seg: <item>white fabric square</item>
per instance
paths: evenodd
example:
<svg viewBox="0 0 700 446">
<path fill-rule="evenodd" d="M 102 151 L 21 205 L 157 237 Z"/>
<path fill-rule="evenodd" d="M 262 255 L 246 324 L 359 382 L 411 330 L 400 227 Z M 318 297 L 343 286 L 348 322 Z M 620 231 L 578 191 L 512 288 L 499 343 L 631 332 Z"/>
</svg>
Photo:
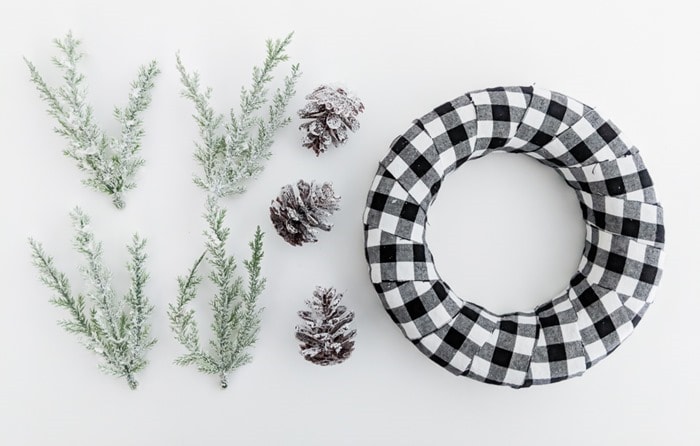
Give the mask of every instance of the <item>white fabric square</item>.
<svg viewBox="0 0 700 446">
<path fill-rule="evenodd" d="M 621 274 L 620 280 L 618 282 L 616 289 L 620 294 L 627 296 L 633 295 L 639 282 L 638 280 Z"/>
<path fill-rule="evenodd" d="M 567 362 L 567 374 L 570 376 L 576 376 L 581 374 L 586 371 L 586 359 L 582 356 L 578 356 L 573 358 L 567 359 L 566 364 Z"/>
<path fill-rule="evenodd" d="M 411 188 L 409 192 L 412 197 L 419 203 L 420 203 L 426 198 L 430 195 L 430 189 L 421 181 L 417 181 Z"/>
<path fill-rule="evenodd" d="M 595 133 L 596 133 L 596 129 L 590 124 L 587 119 L 581 119 L 574 124 L 571 128 L 581 140 L 584 140 Z"/>
<path fill-rule="evenodd" d="M 539 110 L 533 108 L 529 108 L 526 113 L 524 117 L 522 122 L 527 125 L 535 129 L 541 128 L 544 122 L 546 115 L 545 113 Z"/>
<path fill-rule="evenodd" d="M 447 132 L 447 130 L 442 121 L 439 117 L 423 124 L 429 134 L 433 139 Z"/>
<path fill-rule="evenodd" d="M 482 346 L 489 340 L 493 333 L 493 332 L 487 330 L 479 324 L 475 324 L 468 333 L 467 338 L 476 344 Z"/>
<path fill-rule="evenodd" d="M 531 375 L 533 380 L 544 380 L 551 379 L 551 373 L 550 366 L 549 362 L 532 362 L 530 365 L 530 369 Z"/>
<path fill-rule="evenodd" d="M 543 146 L 543 149 L 550 153 L 553 157 L 560 157 L 568 153 L 568 149 L 562 142 L 562 141 L 557 138 L 553 138 L 552 140 Z"/>
<path fill-rule="evenodd" d="M 520 336 L 516 336 L 515 343 L 512 352 L 530 356 L 535 342 L 535 338 L 528 337 L 519 335 Z"/>
<path fill-rule="evenodd" d="M 640 215 L 641 221 L 655 223 L 657 220 L 657 208 L 654 206 L 642 205 L 640 209 Z"/>
<path fill-rule="evenodd" d="M 455 165 L 457 160 L 456 157 L 456 152 L 452 149 L 450 149 L 440 153 L 438 161 L 433 165 L 433 169 L 442 177 L 444 177 L 448 169 Z"/>
<path fill-rule="evenodd" d="M 381 216 L 380 226 L 382 229 L 386 229 L 388 233 L 395 233 L 399 222 L 399 217 L 386 213 Z"/>
<path fill-rule="evenodd" d="M 485 121 L 479 121 L 477 125 L 477 138 L 490 138 L 493 133 L 494 126 L 494 122 L 490 120 Z M 471 146 L 474 147 L 474 145 Z"/>
<path fill-rule="evenodd" d="M 503 382 L 508 384 L 515 385 L 522 385 L 525 380 L 526 376 L 526 372 L 524 371 L 517 370 L 510 368 L 508 368 L 505 376 Z"/>
<path fill-rule="evenodd" d="M 491 363 L 482 358 L 478 356 L 474 356 L 471 363 L 470 371 L 478 376 L 483 377 L 487 377 L 489 372 Z"/>
<path fill-rule="evenodd" d="M 450 319 L 450 315 L 446 310 L 444 306 L 438 305 L 428 312 L 428 317 L 435 322 L 441 322 Z"/>
<path fill-rule="evenodd" d="M 433 140 L 428 134 L 424 132 L 420 132 L 411 142 L 417 151 L 423 154 L 430 149 L 433 145 Z"/>
<path fill-rule="evenodd" d="M 450 365 L 461 372 L 465 372 L 468 368 L 471 362 L 471 359 L 460 351 L 457 351 L 452 359 L 449 363 Z"/>
<path fill-rule="evenodd" d="M 460 118 L 461 122 L 465 124 L 472 121 L 476 120 L 476 111 L 475 107 L 473 103 L 468 104 L 457 108 L 455 110 Z"/>
<path fill-rule="evenodd" d="M 475 92 L 471 92 L 470 95 L 474 104 L 479 105 L 490 105 L 491 103 L 491 98 L 488 92 L 488 91 L 483 90 Z"/>
<path fill-rule="evenodd" d="M 607 351 L 601 339 L 596 341 L 588 344 L 584 344 L 584 349 L 589 358 L 590 361 L 593 362 L 597 360 L 606 356 L 607 355 Z"/>
<path fill-rule="evenodd" d="M 398 287 L 388 290 L 383 293 L 384 298 L 390 309 L 391 308 L 398 308 L 404 305 L 403 299 Z"/>
<path fill-rule="evenodd" d="M 442 339 L 437 336 L 438 335 L 433 334 L 429 334 L 420 340 L 420 343 L 424 346 L 430 351 L 435 353 L 439 349 L 442 344 Z"/>
<path fill-rule="evenodd" d="M 508 101 L 508 105 L 514 107 L 518 107 L 524 109 L 527 107 L 526 99 L 523 93 L 521 92 L 506 91 L 505 93 Z"/>
<path fill-rule="evenodd" d="M 395 156 L 393 160 L 386 166 L 386 170 L 392 174 L 396 178 L 398 178 L 411 168 L 400 156 Z"/>
<path fill-rule="evenodd" d="M 410 322 L 402 324 L 400 324 L 401 329 L 404 331 L 405 336 L 409 339 L 416 339 L 420 338 L 421 334 L 420 332 L 414 323 Z"/>
</svg>

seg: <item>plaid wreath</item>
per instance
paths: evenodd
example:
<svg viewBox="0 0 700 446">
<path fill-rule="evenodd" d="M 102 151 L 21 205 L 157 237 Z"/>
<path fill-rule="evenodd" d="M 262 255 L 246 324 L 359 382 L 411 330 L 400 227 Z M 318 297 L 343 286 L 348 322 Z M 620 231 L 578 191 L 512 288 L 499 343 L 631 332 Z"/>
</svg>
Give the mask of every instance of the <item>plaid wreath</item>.
<svg viewBox="0 0 700 446">
<path fill-rule="evenodd" d="M 632 332 L 653 300 L 661 275 L 664 241 L 663 209 L 656 198 L 651 178 L 636 147 L 630 144 L 617 126 L 592 108 L 565 95 L 534 87 L 502 87 L 470 92 L 440 106 L 416 121 L 392 143 L 390 153 L 382 160 L 370 189 L 363 218 L 367 258 L 371 280 L 386 310 L 408 339 L 432 360 L 453 373 L 488 383 L 518 387 L 556 382 L 579 375 L 615 350 Z M 585 246 L 578 269 L 565 292 L 531 311 L 499 315 L 458 297 L 439 276 L 425 240 L 426 213 L 447 175 L 468 160 L 481 157 L 495 151 L 524 153 L 555 169 L 574 190 L 579 200 L 586 226 Z"/>
</svg>

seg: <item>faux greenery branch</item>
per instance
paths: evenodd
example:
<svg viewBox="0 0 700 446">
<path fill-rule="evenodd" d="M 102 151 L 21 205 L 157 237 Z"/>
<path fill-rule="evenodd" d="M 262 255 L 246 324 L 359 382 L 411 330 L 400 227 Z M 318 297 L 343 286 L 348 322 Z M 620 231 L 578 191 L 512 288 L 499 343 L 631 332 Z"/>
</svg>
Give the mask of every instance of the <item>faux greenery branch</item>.
<svg viewBox="0 0 700 446">
<path fill-rule="evenodd" d="M 178 53 L 176 63 L 183 87 L 182 95 L 192 101 L 195 107 L 194 117 L 199 127 L 200 141 L 196 143 L 195 157 L 202 168 L 202 175 L 194 177 L 194 182 L 200 187 L 218 197 L 242 193 L 246 188 L 246 181 L 257 176 L 263 169 L 263 164 L 271 155 L 270 149 L 276 131 L 290 122 L 291 118 L 285 115 L 287 105 L 295 93 L 295 86 L 301 74 L 298 64 L 292 65 L 290 73 L 284 78 L 284 87 L 275 90 L 265 116 L 256 114 L 268 101 L 268 85 L 273 79 L 272 71 L 282 62 L 288 60 L 286 49 L 292 40 L 292 32 L 285 39 L 267 40 L 267 54 L 262 67 L 254 66 L 252 74 L 252 83 L 249 88 L 242 87 L 240 94 L 240 109 L 238 113 L 231 109 L 226 123 L 223 114 L 216 113 L 210 104 L 212 88 L 201 88 L 199 74 L 195 72 L 188 73 Z"/>
<path fill-rule="evenodd" d="M 264 289 L 266 279 L 261 277 L 261 263 L 263 256 L 263 232 L 258 227 L 250 244 L 251 258 L 243 262 L 247 275 L 247 285 L 242 277 L 236 274 L 236 262 L 233 256 L 227 255 L 225 247 L 230 231 L 223 223 L 227 212 L 217 204 L 216 198 L 209 196 L 207 203 L 207 208 L 204 217 L 209 227 L 204 233 L 206 240 L 206 250 L 196 261 L 185 277 L 178 277 L 179 290 L 176 303 L 170 304 L 168 313 L 171 328 L 178 342 L 186 348 L 187 352 L 174 361 L 179 365 L 195 365 L 199 371 L 209 374 L 217 374 L 222 388 L 228 387 L 228 375 L 239 367 L 250 362 L 252 357 L 249 351 L 256 341 L 259 328 L 262 309 L 257 307 L 257 300 Z M 198 328 L 195 319 L 195 310 L 188 306 L 196 297 L 196 287 L 203 281 L 199 271 L 205 261 L 211 268 L 209 278 L 216 287 L 217 291 L 210 302 L 213 318 L 211 325 L 213 336 L 206 351 L 201 345 Z"/>
<path fill-rule="evenodd" d="M 102 247 L 90 230 L 90 218 L 76 207 L 70 214 L 75 229 L 74 248 L 85 258 L 85 264 L 80 269 L 88 288 L 85 294 L 73 294 L 67 276 L 55 267 L 53 258 L 46 254 L 41 244 L 30 238 L 33 263 L 38 270 L 40 280 L 55 293 L 50 302 L 70 313 L 68 319 L 60 321 L 60 325 L 68 332 L 76 335 L 87 349 L 95 353 L 101 358 L 100 369 L 109 374 L 126 378 L 131 389 L 136 389 L 138 383 L 134 376 L 147 365 L 146 352 L 157 342 L 150 334 L 151 327 L 149 319 L 153 308 L 143 290 L 148 278 L 144 265 L 147 256 L 145 252 L 146 240 L 134 234 L 128 249 L 132 259 L 127 264 L 131 285 L 125 296 L 118 300 L 112 287 L 110 271 L 105 267 L 102 258 Z"/>
<path fill-rule="evenodd" d="M 49 114 L 56 119 L 57 124 L 54 130 L 68 141 L 68 146 L 64 150 L 65 155 L 75 160 L 79 169 L 87 173 L 87 177 L 83 181 L 87 186 L 110 195 L 115 206 L 121 209 L 124 205 L 124 193 L 135 187 L 134 177 L 138 169 L 144 162 L 139 153 L 144 132 L 141 115 L 149 106 L 155 78 L 160 72 L 155 60 L 139 68 L 138 75 L 132 83 L 127 104 L 124 108 L 115 107 L 113 113 L 121 128 L 121 135 L 117 138 L 108 136 L 96 123 L 93 114 L 92 108 L 87 102 L 86 96 L 85 77 L 78 71 L 77 66 L 83 55 L 79 49 L 81 42 L 69 32 L 63 39 L 55 39 L 54 42 L 60 52 L 60 56 L 52 58 L 53 63 L 63 74 L 64 84 L 57 88 L 50 87 L 41 76 L 34 64 L 25 58 L 30 74 L 30 79 L 47 105 Z"/>
</svg>

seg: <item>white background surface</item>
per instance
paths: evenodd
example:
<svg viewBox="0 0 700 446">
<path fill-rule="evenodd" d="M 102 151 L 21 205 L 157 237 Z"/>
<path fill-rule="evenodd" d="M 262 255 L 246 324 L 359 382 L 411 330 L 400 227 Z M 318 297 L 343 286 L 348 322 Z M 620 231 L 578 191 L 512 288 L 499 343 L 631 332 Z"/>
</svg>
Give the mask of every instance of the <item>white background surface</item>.
<svg viewBox="0 0 700 446">
<path fill-rule="evenodd" d="M 25 1 L 3 2 L 0 8 L 0 147 L 2 151 L 0 257 L 2 291 L 0 313 L 0 445 L 235 444 L 521 444 L 699 444 L 700 385 L 697 333 L 699 256 L 698 153 L 698 11 L 678 2 L 342 2 L 266 2 Z M 391 140 L 406 129 L 412 119 L 466 91 L 498 85 L 531 85 L 558 90 L 595 106 L 612 117 L 642 151 L 666 211 L 668 242 L 665 275 L 655 303 L 633 335 L 610 357 L 579 378 L 554 385 L 515 391 L 451 376 L 421 355 L 398 331 L 383 310 L 367 278 L 360 219 L 368 186 Z M 320 83 L 342 82 L 359 94 L 367 107 L 360 130 L 345 147 L 318 158 L 300 147 L 299 119 L 279 134 L 266 170 L 244 196 L 226 200 L 234 252 L 243 258 L 256 223 L 267 232 L 264 271 L 270 281 L 261 302 L 266 308 L 254 362 L 236 373 L 227 391 L 218 389 L 216 379 L 171 364 L 182 350 L 170 336 L 165 311 L 176 293 L 176 276 L 185 272 L 202 248 L 204 194 L 189 180 L 197 167 L 191 155 L 197 132 L 190 103 L 180 97 L 173 55 L 179 49 L 187 66 L 201 71 L 204 83 L 214 87 L 214 103 L 221 112 L 237 104 L 237 93 L 263 55 L 264 38 L 282 36 L 291 30 L 297 31 L 289 54 L 304 70 L 291 110 L 303 105 L 303 96 Z M 494 156 L 467 164 L 447 181 L 430 215 L 429 239 L 440 271 L 458 294 L 497 311 L 528 309 L 553 297 L 574 270 L 584 241 L 576 199 L 554 172 L 522 156 Z M 68 211 L 78 203 L 90 214 L 121 292 L 125 287 L 126 242 L 135 229 L 149 239 L 151 281 L 146 288 L 155 305 L 154 332 L 160 341 L 150 355 L 151 365 L 139 376 L 140 390 L 131 393 L 124 381 L 103 375 L 95 369 L 95 359 L 54 323 L 64 314 L 47 303 L 50 293 L 39 283 L 30 264 L 27 236 L 37 237 L 79 288 L 76 253 L 71 250 Z M 112 105 L 122 105 L 138 65 L 156 57 L 162 69 L 146 119 L 145 161 L 124 211 L 115 210 L 107 198 L 83 187 L 73 163 L 60 154 L 64 142 L 50 131 L 53 125 L 31 84 L 21 56 L 31 58 L 51 83 L 59 79 L 48 59 L 54 54 L 50 41 L 70 29 L 84 41 L 84 65 L 97 118 L 113 131 Z M 357 312 L 358 344 L 352 359 L 340 366 L 322 369 L 302 361 L 292 335 L 297 310 L 318 283 L 346 290 L 346 303 Z M 333 232 L 321 234 L 318 244 L 293 249 L 274 233 L 266 209 L 281 185 L 300 179 L 332 180 L 343 199 Z M 207 297 L 197 303 L 204 318 Z"/>
</svg>

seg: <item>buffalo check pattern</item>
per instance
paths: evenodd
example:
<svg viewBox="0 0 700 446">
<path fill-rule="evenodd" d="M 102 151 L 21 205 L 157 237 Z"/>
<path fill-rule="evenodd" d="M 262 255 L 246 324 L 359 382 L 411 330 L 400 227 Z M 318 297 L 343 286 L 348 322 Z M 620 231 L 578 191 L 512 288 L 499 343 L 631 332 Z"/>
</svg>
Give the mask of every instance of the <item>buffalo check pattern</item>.
<svg viewBox="0 0 700 446">
<path fill-rule="evenodd" d="M 630 335 L 651 304 L 662 273 L 664 239 L 663 208 L 657 200 L 652 180 L 639 152 L 614 123 L 589 106 L 560 93 L 532 86 L 528 87 L 501 87 L 471 92 L 439 106 L 411 124 L 410 128 L 392 142 L 389 154 L 381 161 L 369 192 L 363 219 L 370 278 L 390 317 L 423 354 L 452 373 L 488 383 L 518 388 L 561 381 L 581 374 L 615 350 Z M 440 277 L 425 239 L 427 213 L 446 176 L 468 160 L 485 156 L 495 151 L 526 154 L 555 169 L 577 194 L 586 226 L 585 246 L 577 271 L 571 279 L 569 287 L 551 301 L 530 311 L 498 315 L 458 297 Z"/>
</svg>

